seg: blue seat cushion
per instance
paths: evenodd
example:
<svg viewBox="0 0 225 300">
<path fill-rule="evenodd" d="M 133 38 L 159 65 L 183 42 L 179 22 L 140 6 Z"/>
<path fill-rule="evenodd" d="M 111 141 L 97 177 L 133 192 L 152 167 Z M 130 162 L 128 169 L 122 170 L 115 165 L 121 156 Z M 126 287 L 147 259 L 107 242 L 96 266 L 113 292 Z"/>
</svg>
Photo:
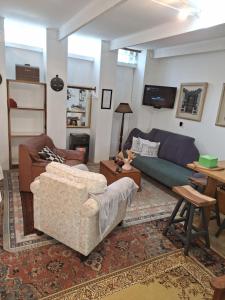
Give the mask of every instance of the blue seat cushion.
<svg viewBox="0 0 225 300">
<path fill-rule="evenodd" d="M 169 161 L 159 158 L 153 158 L 137 155 L 133 162 L 133 165 L 144 173 L 169 187 L 184 185 L 188 184 L 188 177 L 192 176 L 193 172 L 193 171 Z"/>
</svg>

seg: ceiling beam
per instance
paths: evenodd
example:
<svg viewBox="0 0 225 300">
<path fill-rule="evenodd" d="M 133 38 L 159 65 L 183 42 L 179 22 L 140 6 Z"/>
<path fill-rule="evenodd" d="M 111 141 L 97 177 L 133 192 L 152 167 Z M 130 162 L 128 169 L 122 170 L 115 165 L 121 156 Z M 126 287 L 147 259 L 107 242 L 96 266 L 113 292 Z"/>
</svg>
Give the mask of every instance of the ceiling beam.
<svg viewBox="0 0 225 300">
<path fill-rule="evenodd" d="M 206 53 L 220 51 L 224 51 L 225 49 L 225 38 L 217 38 L 219 39 L 214 39 L 210 40 L 195 42 L 196 43 L 191 43 L 169 47 L 160 48 L 153 51 L 152 58 L 162 58 L 178 56 L 194 54 Z"/>
<path fill-rule="evenodd" d="M 121 48 L 130 47 L 167 38 L 197 30 L 199 29 L 199 25 L 195 22 L 194 17 L 189 17 L 186 21 L 180 22 L 182 21 L 169 22 L 146 30 L 129 35 L 118 38 L 115 39 L 111 41 L 110 48 L 111 50 L 115 50 Z"/>
<path fill-rule="evenodd" d="M 76 14 L 67 22 L 60 27 L 59 32 L 59 40 L 63 39 L 67 37 L 89 23 L 95 19 L 99 16 L 123 2 L 128 1 L 126 0 L 93 0 L 93 1 Z"/>
</svg>

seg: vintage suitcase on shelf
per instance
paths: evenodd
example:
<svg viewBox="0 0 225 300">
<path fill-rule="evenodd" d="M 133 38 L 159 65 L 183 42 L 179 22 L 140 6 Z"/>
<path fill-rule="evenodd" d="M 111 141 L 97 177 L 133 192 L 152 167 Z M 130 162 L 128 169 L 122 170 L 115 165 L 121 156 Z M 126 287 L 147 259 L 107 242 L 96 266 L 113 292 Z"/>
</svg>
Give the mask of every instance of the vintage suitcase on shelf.
<svg viewBox="0 0 225 300">
<path fill-rule="evenodd" d="M 24 65 L 16 65 L 16 80 L 20 80 L 29 81 L 38 82 L 40 81 L 39 76 L 39 68 L 37 67 L 32 67 L 28 64 Z"/>
</svg>

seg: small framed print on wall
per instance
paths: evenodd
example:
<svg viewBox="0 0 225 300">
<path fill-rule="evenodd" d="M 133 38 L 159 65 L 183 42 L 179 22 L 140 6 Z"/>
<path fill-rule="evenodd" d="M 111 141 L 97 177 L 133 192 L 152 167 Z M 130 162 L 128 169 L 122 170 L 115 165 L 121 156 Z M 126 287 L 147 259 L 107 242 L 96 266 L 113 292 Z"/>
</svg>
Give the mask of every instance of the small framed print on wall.
<svg viewBox="0 0 225 300">
<path fill-rule="evenodd" d="M 110 89 L 102 89 L 102 94 L 101 105 L 101 109 L 111 109 L 112 97 L 112 90 Z"/>
<path fill-rule="evenodd" d="M 222 91 L 221 96 L 220 102 L 217 115 L 216 125 L 219 126 L 225 127 L 225 83 L 223 83 Z"/>
</svg>

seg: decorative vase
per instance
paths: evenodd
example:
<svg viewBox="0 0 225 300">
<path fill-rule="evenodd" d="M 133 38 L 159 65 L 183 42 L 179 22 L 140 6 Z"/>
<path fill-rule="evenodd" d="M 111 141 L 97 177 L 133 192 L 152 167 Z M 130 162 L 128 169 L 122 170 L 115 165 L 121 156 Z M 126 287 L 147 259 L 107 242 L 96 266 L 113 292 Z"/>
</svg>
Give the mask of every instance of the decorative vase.
<svg viewBox="0 0 225 300">
<path fill-rule="evenodd" d="M 130 164 L 131 161 L 127 160 L 129 159 L 124 159 L 124 166 L 123 164 L 122 169 L 128 171 L 132 169 L 132 166 Z"/>
</svg>

